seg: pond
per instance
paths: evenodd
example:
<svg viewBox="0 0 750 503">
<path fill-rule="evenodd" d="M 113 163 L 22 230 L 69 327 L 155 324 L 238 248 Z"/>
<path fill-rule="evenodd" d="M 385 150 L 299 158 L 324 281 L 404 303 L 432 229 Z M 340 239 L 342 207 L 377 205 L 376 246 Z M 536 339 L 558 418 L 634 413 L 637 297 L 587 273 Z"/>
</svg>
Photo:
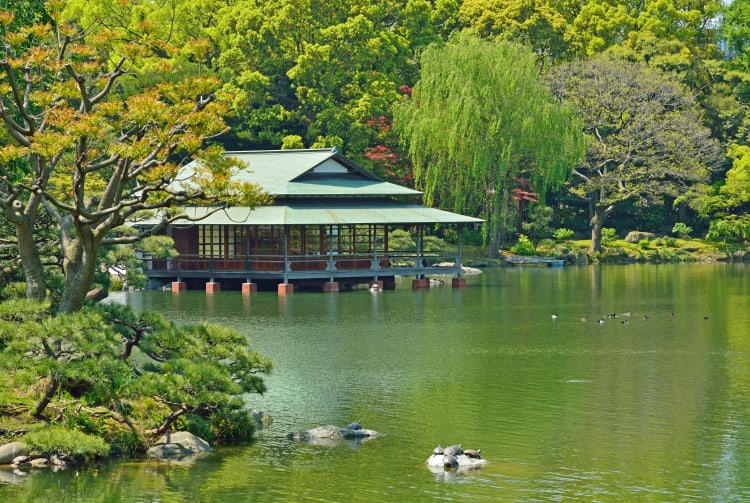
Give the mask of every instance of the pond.
<svg viewBox="0 0 750 503">
<path fill-rule="evenodd" d="M 750 502 L 750 268 L 735 264 L 654 265 L 497 268 L 467 278 L 467 288 L 454 290 L 449 285 L 413 292 L 407 277 L 394 290 L 373 294 L 366 290 L 333 294 L 297 293 L 284 298 L 268 292 L 244 297 L 238 292 L 222 292 L 207 296 L 204 292 L 132 292 L 113 297 L 140 310 L 157 310 L 178 323 L 211 321 L 229 325 L 248 334 L 255 348 L 276 362 L 265 396 L 251 396 L 250 406 L 267 411 L 275 421 L 250 445 L 217 449 L 206 457 L 185 464 L 141 460 L 115 461 L 84 469 L 59 472 L 37 471 L 26 477 L 0 470 L 0 501 L 27 501 L 376 502 L 415 501 L 671 501 Z M 354 420 L 382 433 L 377 439 L 328 447 L 296 443 L 285 438 L 289 432 L 328 424 L 345 425 Z M 466 448 L 480 448 L 488 463 L 478 470 L 434 474 L 424 463 L 435 446 L 461 443 Z"/>
</svg>

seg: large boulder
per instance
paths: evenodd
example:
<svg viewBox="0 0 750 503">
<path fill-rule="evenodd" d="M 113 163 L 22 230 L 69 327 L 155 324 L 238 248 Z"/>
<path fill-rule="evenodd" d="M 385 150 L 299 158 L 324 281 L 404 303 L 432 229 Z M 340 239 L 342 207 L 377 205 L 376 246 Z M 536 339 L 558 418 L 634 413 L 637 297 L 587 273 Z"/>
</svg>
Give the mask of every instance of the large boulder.
<svg viewBox="0 0 750 503">
<path fill-rule="evenodd" d="M 345 440 L 355 440 L 360 441 L 378 436 L 379 434 L 377 431 L 359 428 L 356 429 L 344 428 L 333 425 L 327 425 L 307 430 L 302 430 L 288 434 L 287 437 L 291 440 L 317 445 L 334 446 Z"/>
<path fill-rule="evenodd" d="M 653 241 L 652 240 L 656 239 L 656 235 L 654 233 L 648 232 L 634 231 L 630 231 L 625 238 L 625 242 L 632 243 L 638 244 L 643 240 Z"/>
<path fill-rule="evenodd" d="M 452 465 L 452 463 L 448 463 L 446 455 L 442 454 L 432 454 L 426 461 L 427 466 L 433 471 L 455 470 L 460 471 L 474 469 L 482 466 L 488 463 L 488 461 L 484 459 L 471 457 L 465 454 L 458 454 L 453 461 L 458 465 Z"/>
<path fill-rule="evenodd" d="M 209 444 L 204 440 L 188 432 L 182 431 L 162 435 L 152 447 L 147 450 L 147 456 L 162 459 L 171 459 L 209 452 L 212 450 Z"/>
<path fill-rule="evenodd" d="M 27 454 L 27 446 L 22 442 L 13 442 L 0 446 L 0 465 L 8 465 L 12 463 L 13 459 L 19 456 Z"/>
</svg>

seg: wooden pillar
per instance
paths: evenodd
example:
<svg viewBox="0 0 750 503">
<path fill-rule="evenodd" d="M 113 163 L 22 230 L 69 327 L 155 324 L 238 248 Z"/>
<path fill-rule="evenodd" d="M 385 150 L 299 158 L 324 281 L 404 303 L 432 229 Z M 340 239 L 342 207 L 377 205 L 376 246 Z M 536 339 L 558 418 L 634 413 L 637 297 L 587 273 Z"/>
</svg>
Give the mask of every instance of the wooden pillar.
<svg viewBox="0 0 750 503">
<path fill-rule="evenodd" d="M 288 274 L 290 270 L 289 255 L 289 226 L 285 226 L 282 227 L 284 239 L 284 245 L 283 256 L 284 260 L 283 269 L 283 280 L 284 284 L 288 284 Z"/>
<path fill-rule="evenodd" d="M 212 278 L 210 281 L 206 283 L 205 287 L 207 295 L 208 294 L 210 294 L 215 293 L 221 291 L 221 286 L 219 282 L 215 282 Z"/>
<path fill-rule="evenodd" d="M 174 293 L 178 293 L 181 291 L 185 291 L 187 290 L 187 286 L 186 282 L 182 281 L 178 279 L 178 280 L 171 283 L 171 291 Z"/>
<path fill-rule="evenodd" d="M 257 283 L 253 283 L 248 280 L 248 281 L 243 283 L 242 286 L 242 293 L 243 295 L 247 295 L 258 292 L 257 291 Z"/>
<path fill-rule="evenodd" d="M 323 284 L 323 291 L 326 292 L 330 292 L 335 293 L 339 291 L 339 283 L 334 281 L 330 281 Z"/>
<path fill-rule="evenodd" d="M 452 287 L 455 288 L 465 288 L 466 286 L 466 278 L 457 277 L 452 279 Z"/>
<path fill-rule="evenodd" d="M 462 233 L 463 225 L 458 223 L 458 243 L 456 265 L 458 269 L 456 277 L 452 279 L 452 288 L 466 288 L 466 279 L 462 277 Z"/>
<path fill-rule="evenodd" d="M 288 283 L 280 283 L 279 285 L 278 283 L 277 291 L 279 296 L 284 296 L 292 294 L 294 290 L 293 285 L 294 284 Z"/>
<path fill-rule="evenodd" d="M 422 289 L 429 289 L 430 285 L 430 282 L 428 278 L 420 278 L 412 280 L 412 288 L 413 290 Z"/>
</svg>

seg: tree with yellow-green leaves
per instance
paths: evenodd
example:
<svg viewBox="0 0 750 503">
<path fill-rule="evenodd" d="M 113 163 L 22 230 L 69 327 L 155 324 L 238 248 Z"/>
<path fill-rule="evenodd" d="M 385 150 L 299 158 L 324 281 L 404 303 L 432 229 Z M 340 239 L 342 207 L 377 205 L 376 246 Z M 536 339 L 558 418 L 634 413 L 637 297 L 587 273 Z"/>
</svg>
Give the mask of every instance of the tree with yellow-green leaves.
<svg viewBox="0 0 750 503">
<path fill-rule="evenodd" d="M 222 149 L 209 143 L 225 130 L 226 105 L 216 96 L 221 84 L 216 79 L 197 75 L 177 81 L 166 80 L 131 94 L 123 94 L 124 89 L 138 89 L 140 85 L 127 85 L 139 79 L 140 59 L 151 54 L 151 48 L 138 39 L 122 44 L 115 31 L 100 27 L 63 24 L 60 15 L 61 2 L 47 4 L 54 23 L 30 25 L 1 35 L 5 50 L 0 61 L 0 114 L 4 133 L 0 154 L 0 205 L 7 220 L 13 224 L 26 278 L 27 298 L 40 300 L 45 297 L 45 271 L 33 236 L 34 223 L 42 211 L 52 216 L 59 227 L 65 282 L 58 309 L 63 314 L 81 309 L 94 277 L 98 252 L 103 246 L 136 242 L 147 235 L 130 233 L 122 226 L 141 212 L 173 207 L 186 203 L 222 205 L 240 204 L 253 206 L 264 199 L 255 186 L 230 184 L 229 175 L 233 169 L 244 169 L 222 156 Z M 205 166 L 191 184 L 174 188 L 172 181 L 185 163 L 198 159 Z M 9 27 L 15 17 L 4 13 L 0 22 Z M 172 65 L 164 59 L 162 71 L 168 74 Z M 180 217 L 177 210 L 164 223 Z"/>
</svg>

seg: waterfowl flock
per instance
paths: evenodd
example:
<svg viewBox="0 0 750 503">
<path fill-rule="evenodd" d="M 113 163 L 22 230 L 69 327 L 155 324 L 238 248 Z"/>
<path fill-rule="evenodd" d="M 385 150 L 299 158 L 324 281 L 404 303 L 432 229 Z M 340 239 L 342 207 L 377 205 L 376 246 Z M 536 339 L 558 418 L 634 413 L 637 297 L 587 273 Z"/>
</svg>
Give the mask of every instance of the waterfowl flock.
<svg viewBox="0 0 750 503">
<path fill-rule="evenodd" d="M 597 321 L 600 325 L 606 323 L 606 319 L 614 319 L 624 317 L 624 319 L 620 320 L 620 323 L 627 326 L 634 314 L 633 311 L 626 311 L 620 314 L 616 313 L 610 313 L 600 317 Z M 561 318 L 558 313 L 552 313 L 551 316 L 552 322 L 556 321 Z M 590 318 L 587 316 L 583 316 L 578 319 L 582 322 L 588 322 Z M 646 321 L 651 319 L 651 315 L 645 314 L 641 318 Z M 670 312 L 669 314 L 670 318 L 675 316 L 675 312 Z M 703 320 L 708 320 L 710 316 L 703 316 Z"/>
</svg>

